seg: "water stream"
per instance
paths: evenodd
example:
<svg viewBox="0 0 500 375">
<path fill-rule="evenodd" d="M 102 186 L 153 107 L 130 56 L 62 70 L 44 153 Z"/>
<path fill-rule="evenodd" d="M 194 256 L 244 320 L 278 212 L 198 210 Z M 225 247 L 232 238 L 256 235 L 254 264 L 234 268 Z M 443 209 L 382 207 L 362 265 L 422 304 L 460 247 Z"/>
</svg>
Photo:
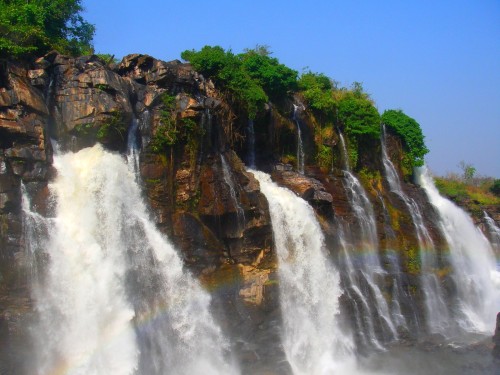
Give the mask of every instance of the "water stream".
<svg viewBox="0 0 500 375">
<path fill-rule="evenodd" d="M 397 195 L 405 204 L 411 217 L 418 238 L 420 259 L 420 280 L 425 299 L 425 306 L 427 327 L 430 333 L 439 333 L 445 335 L 449 332 L 449 328 L 451 324 L 449 311 L 445 301 L 444 294 L 435 271 L 439 268 L 434 242 L 424 222 L 422 214 L 415 200 L 407 196 L 402 187 L 400 178 L 394 166 L 387 153 L 386 136 L 386 132 L 385 125 L 382 125 L 382 137 L 381 141 L 382 149 L 382 159 L 387 181 L 391 191 Z"/>
<path fill-rule="evenodd" d="M 140 188 L 136 181 L 135 160 L 128 166 L 122 156 L 105 151 L 100 145 L 77 152 L 54 156 L 54 163 L 58 176 L 50 185 L 50 192 L 56 203 L 54 219 L 45 219 L 46 234 L 40 233 L 40 219 L 25 205 L 27 233 L 37 233 L 45 241 L 28 236 L 28 248 L 35 263 L 39 257 L 46 259 L 46 265 L 42 267 L 33 288 L 40 323 L 34 329 L 38 352 L 34 373 L 41 374 L 53 373 L 78 375 L 101 374 L 237 374 L 238 370 L 225 358 L 228 344 L 210 312 L 210 297 L 183 268 L 181 259 L 172 245 L 156 228 L 141 198 Z"/>
<path fill-rule="evenodd" d="M 453 318 L 464 332 L 492 333 L 494 329 L 494 317 L 500 309 L 500 274 L 497 269 L 496 262 L 491 245 L 483 234 L 475 225 L 467 213 L 450 201 L 439 194 L 427 169 L 423 167 L 416 171 L 418 183 L 424 188 L 431 203 L 436 209 L 440 217 L 440 228 L 448 243 L 450 262 L 452 266 L 452 276 L 455 283 L 457 303 L 455 309 Z"/>
<path fill-rule="evenodd" d="M 261 190 L 269 202 L 274 238 L 279 265 L 278 271 L 279 275 L 280 300 L 284 325 L 282 339 L 286 355 L 295 375 L 315 375 L 339 373 L 350 373 L 348 368 L 352 369 L 354 345 L 351 335 L 343 330 L 339 321 L 339 298 L 342 293 L 338 272 L 328 259 L 324 243 L 324 237 L 313 210 L 306 202 L 287 189 L 280 187 L 271 180 L 270 176 L 262 172 L 252 171 L 260 183 Z"/>
<path fill-rule="evenodd" d="M 357 228 L 350 228 L 349 232 L 357 232 L 356 236 L 352 235 L 343 239 L 345 257 L 343 264 L 353 263 L 349 258 L 356 257 L 357 261 L 355 266 L 346 268 L 351 287 L 355 290 L 359 290 L 356 294 L 363 294 L 365 301 L 370 295 L 373 302 L 367 306 L 368 311 L 363 314 L 363 318 L 367 325 L 369 333 L 373 331 L 368 340 L 376 347 L 381 347 L 380 340 L 387 341 L 397 339 L 398 334 L 390 313 L 389 305 L 383 295 L 380 285 L 386 274 L 380 263 L 377 229 L 373 207 L 364 189 L 359 181 L 351 171 L 345 143 L 342 133 L 339 133 L 343 153 L 344 165 L 344 177 L 343 182 L 349 202 L 355 216 Z M 377 320 L 381 333 L 377 335 L 370 327 L 375 326 Z M 348 233 L 345 229 L 342 233 Z"/>
<path fill-rule="evenodd" d="M 302 136 L 301 133 L 300 122 L 297 116 L 297 111 L 298 113 L 299 106 L 294 104 L 293 119 L 296 125 L 297 129 L 297 149 L 296 153 L 297 165 L 297 169 L 299 173 L 304 174 L 304 162 L 305 156 L 303 146 Z"/>
</svg>

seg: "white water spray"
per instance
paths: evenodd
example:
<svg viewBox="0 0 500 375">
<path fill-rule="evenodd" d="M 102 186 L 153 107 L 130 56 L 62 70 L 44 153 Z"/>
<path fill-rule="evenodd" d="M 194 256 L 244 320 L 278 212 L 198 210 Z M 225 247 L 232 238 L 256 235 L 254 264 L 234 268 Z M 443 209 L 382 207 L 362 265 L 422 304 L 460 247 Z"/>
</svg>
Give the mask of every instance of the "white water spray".
<svg viewBox="0 0 500 375">
<path fill-rule="evenodd" d="M 328 260 L 324 243 L 324 237 L 313 210 L 307 203 L 290 191 L 275 184 L 268 175 L 262 172 L 252 171 L 260 183 L 261 190 L 268 200 L 272 222 L 275 243 L 279 264 L 279 281 L 283 321 L 283 347 L 295 375 L 315 375 L 336 373 L 351 360 L 354 345 L 351 337 L 341 330 L 339 323 L 339 298 L 342 293 L 339 283 L 339 273 Z"/>
<path fill-rule="evenodd" d="M 223 355 L 227 345 L 209 311 L 210 297 L 183 268 L 182 262 L 175 250 L 150 220 L 133 173 L 121 156 L 106 152 L 98 145 L 74 154 L 58 155 L 53 158 L 58 174 L 56 180 L 49 187 L 57 203 L 56 216 L 49 230 L 47 246 L 43 249 L 36 245 L 37 251 L 44 250 L 49 260 L 45 271 L 34 291 L 40 323 L 36 330 L 39 353 L 37 361 L 37 374 L 60 373 L 75 375 L 134 374 L 235 374 L 239 371 L 226 362 Z"/>
<path fill-rule="evenodd" d="M 429 172 L 426 168 L 421 168 L 416 172 L 418 181 L 425 190 L 431 203 L 435 206 L 440 216 L 440 227 L 449 245 L 450 259 L 453 270 L 453 277 L 457 291 L 458 307 L 454 318 L 463 330 L 470 332 L 492 333 L 494 328 L 495 317 L 500 308 L 500 275 L 496 268 L 496 264 L 492 249 L 486 238 L 474 224 L 469 216 L 465 212 L 450 201 L 440 195 L 434 184 Z"/>
</svg>

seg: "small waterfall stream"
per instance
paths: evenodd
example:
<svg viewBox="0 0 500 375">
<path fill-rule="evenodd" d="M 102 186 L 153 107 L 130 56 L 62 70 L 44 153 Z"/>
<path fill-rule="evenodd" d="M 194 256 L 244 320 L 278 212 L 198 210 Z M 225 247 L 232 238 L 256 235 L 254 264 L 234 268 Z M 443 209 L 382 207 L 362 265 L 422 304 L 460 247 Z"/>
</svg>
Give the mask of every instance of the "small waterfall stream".
<svg viewBox="0 0 500 375">
<path fill-rule="evenodd" d="M 245 226 L 245 216 L 244 211 L 241 205 L 236 192 L 236 186 L 233 179 L 229 166 L 225 157 L 222 153 L 220 156 L 224 181 L 229 188 L 231 200 L 233 204 L 237 214 L 238 234 L 240 236 Z"/>
<path fill-rule="evenodd" d="M 494 329 L 494 317 L 500 309 L 500 274 L 497 268 L 492 248 L 486 238 L 474 224 L 468 214 L 450 201 L 440 195 L 433 182 L 432 178 L 426 168 L 421 168 L 416 172 L 418 181 L 425 190 L 430 201 L 434 205 L 440 216 L 439 224 L 449 246 L 449 256 L 452 267 L 452 274 L 455 284 L 458 303 L 453 318 L 464 331 L 471 332 L 491 333 Z"/>
<path fill-rule="evenodd" d="M 434 243 L 425 224 L 420 210 L 415 200 L 407 196 L 403 190 L 399 176 L 394 166 L 387 153 L 386 136 L 386 132 L 385 125 L 382 125 L 382 137 L 381 141 L 382 149 L 382 159 L 387 180 L 391 191 L 397 195 L 405 204 L 411 217 L 417 236 L 419 245 L 421 272 L 420 277 L 422 289 L 424 293 L 425 299 L 426 321 L 429 332 L 445 334 L 448 333 L 450 324 L 450 315 L 445 301 L 444 294 L 434 270 L 438 269 L 437 256 Z"/>
<path fill-rule="evenodd" d="M 488 234 L 489 234 L 490 242 L 496 254 L 497 258 L 500 258 L 500 229 L 496 224 L 494 220 L 485 212 L 483 212 L 484 216 L 484 220 L 486 221 Z"/>
<path fill-rule="evenodd" d="M 296 124 L 297 130 L 297 150 L 296 154 L 297 162 L 297 171 L 302 174 L 304 174 L 304 163 L 305 156 L 303 146 L 302 136 L 301 133 L 300 122 L 297 116 L 297 111 L 298 113 L 299 106 L 294 104 L 293 119 Z"/>
<path fill-rule="evenodd" d="M 129 166 L 134 174 L 137 175 L 139 174 L 140 163 L 139 158 L 140 149 L 137 138 L 137 134 L 139 129 L 139 121 L 134 117 L 131 124 L 128 134 L 127 139 L 127 161 Z"/>
<path fill-rule="evenodd" d="M 44 219 L 31 212 L 28 204 L 24 204 L 26 231 L 37 236 L 27 236 L 28 250 L 34 262 L 41 257 L 46 259 L 47 265 L 40 268 L 33 289 L 40 323 L 34 329 L 38 351 L 35 374 L 57 373 L 77 375 L 98 374 L 174 374 L 178 375 L 199 374 L 238 374 L 238 370 L 224 358 L 228 345 L 209 310 L 210 297 L 190 275 L 184 271 L 181 259 L 172 245 L 157 229 L 147 213 L 136 178 L 135 159 L 128 166 L 122 156 L 105 151 L 100 145 L 77 152 L 54 156 L 54 165 L 58 172 L 57 177 L 50 185 L 50 191 L 57 205 L 54 219 Z M 129 155 L 133 154 L 133 144 L 137 143 L 130 136 Z"/>
<path fill-rule="evenodd" d="M 378 320 L 384 341 L 396 340 L 398 336 L 396 328 L 392 320 L 389 307 L 383 295 L 379 284 L 386 274 L 380 263 L 378 251 L 378 240 L 375 217 L 372 205 L 364 189 L 359 181 L 350 170 L 345 142 L 342 133 L 339 133 L 345 163 L 344 168 L 344 185 L 348 199 L 357 221 L 358 237 L 355 241 L 354 236 L 340 241 L 345 244 L 343 264 L 349 265 L 352 261 L 347 258 L 355 256 L 357 252 L 362 252 L 362 256 L 357 256 L 358 261 L 355 267 L 346 267 L 351 287 L 357 295 L 363 295 L 362 301 L 366 301 L 367 296 L 371 296 L 374 303 L 365 302 L 368 310 L 363 313 L 363 318 L 368 328 L 367 330 L 370 334 L 369 341 L 376 347 L 381 347 L 380 340 L 373 328 L 375 324 L 374 320 Z"/>
<path fill-rule="evenodd" d="M 324 243 L 324 237 L 313 210 L 306 202 L 287 189 L 280 187 L 271 180 L 270 176 L 262 172 L 252 171 L 260 184 L 261 190 L 268 200 L 279 266 L 278 270 L 283 322 L 283 345 L 288 359 L 295 375 L 316 375 L 338 373 L 352 373 L 344 366 L 353 366 L 353 356 L 354 344 L 350 335 L 343 331 L 339 323 L 339 298 L 342 294 L 338 272 L 328 259 Z"/>
</svg>

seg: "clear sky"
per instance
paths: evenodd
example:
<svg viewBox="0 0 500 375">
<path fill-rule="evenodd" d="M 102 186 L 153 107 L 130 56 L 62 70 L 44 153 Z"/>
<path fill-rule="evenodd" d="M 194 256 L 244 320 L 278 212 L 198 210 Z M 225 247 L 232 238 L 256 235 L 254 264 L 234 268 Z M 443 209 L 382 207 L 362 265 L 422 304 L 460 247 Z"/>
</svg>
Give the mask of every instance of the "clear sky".
<svg viewBox="0 0 500 375">
<path fill-rule="evenodd" d="M 218 45 L 237 53 L 258 44 L 268 45 L 280 62 L 301 72 L 304 68 L 323 73 L 347 86 L 356 81 L 362 82 L 365 90 L 375 101 L 380 112 L 386 109 L 400 109 L 421 124 L 430 153 L 425 158 L 433 173 L 459 172 L 458 163 L 462 160 L 475 166 L 479 174 L 500 177 L 500 0 L 494 0 L 308 0 L 260 0 L 246 1 L 230 0 L 192 1 L 146 0 L 82 0 L 85 19 L 96 25 L 95 52 L 113 54 L 119 58 L 131 53 L 145 53 L 164 60 L 180 59 L 180 53 L 186 49 L 199 49 L 205 45 Z"/>
</svg>

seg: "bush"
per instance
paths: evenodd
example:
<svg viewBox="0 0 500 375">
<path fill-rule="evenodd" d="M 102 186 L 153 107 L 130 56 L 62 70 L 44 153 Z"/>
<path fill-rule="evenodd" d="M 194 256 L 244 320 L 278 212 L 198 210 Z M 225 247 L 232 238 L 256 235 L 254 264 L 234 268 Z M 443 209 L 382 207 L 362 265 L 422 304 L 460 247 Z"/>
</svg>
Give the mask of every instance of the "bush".
<svg viewBox="0 0 500 375">
<path fill-rule="evenodd" d="M 489 190 L 495 195 L 499 197 L 500 197 L 500 179 L 495 179 L 493 182 L 493 183 Z"/>
<path fill-rule="evenodd" d="M 405 150 L 409 155 L 413 166 L 422 166 L 424 163 L 424 157 L 429 151 L 425 145 L 424 138 L 420 125 L 412 118 L 403 113 L 401 110 L 386 110 L 382 116 L 382 123 L 395 132 L 402 139 Z"/>
<path fill-rule="evenodd" d="M 225 51 L 221 46 L 204 46 L 200 51 L 188 50 L 182 52 L 181 57 L 190 62 L 193 68 L 207 77 L 212 79 L 224 89 L 228 90 L 236 100 L 240 102 L 248 113 L 249 118 L 255 118 L 257 112 L 263 109 L 264 105 L 270 98 L 277 100 L 290 94 L 290 92 L 296 89 L 297 72 L 280 63 L 276 58 L 270 58 L 268 49 L 259 46 L 255 49 L 248 50 L 244 53 L 237 55 L 233 54 L 231 50 Z"/>
<path fill-rule="evenodd" d="M 376 139 L 380 137 L 380 115 L 370 100 L 364 97 L 357 97 L 353 95 L 347 95 L 338 102 L 338 121 L 343 127 L 346 134 L 351 138 L 367 137 Z"/>
<path fill-rule="evenodd" d="M 0 57 L 17 58 L 24 58 L 42 55 L 53 49 L 65 54 L 77 55 L 92 52 L 92 41 L 95 30 L 94 26 L 85 21 L 80 14 L 82 9 L 80 0 L 0 0 Z"/>
<path fill-rule="evenodd" d="M 298 86 L 311 109 L 323 114 L 328 117 L 333 115 L 335 110 L 335 103 L 332 94 L 333 85 L 331 80 L 325 75 L 321 73 L 314 73 L 310 71 L 302 74 L 298 82 Z"/>
</svg>

